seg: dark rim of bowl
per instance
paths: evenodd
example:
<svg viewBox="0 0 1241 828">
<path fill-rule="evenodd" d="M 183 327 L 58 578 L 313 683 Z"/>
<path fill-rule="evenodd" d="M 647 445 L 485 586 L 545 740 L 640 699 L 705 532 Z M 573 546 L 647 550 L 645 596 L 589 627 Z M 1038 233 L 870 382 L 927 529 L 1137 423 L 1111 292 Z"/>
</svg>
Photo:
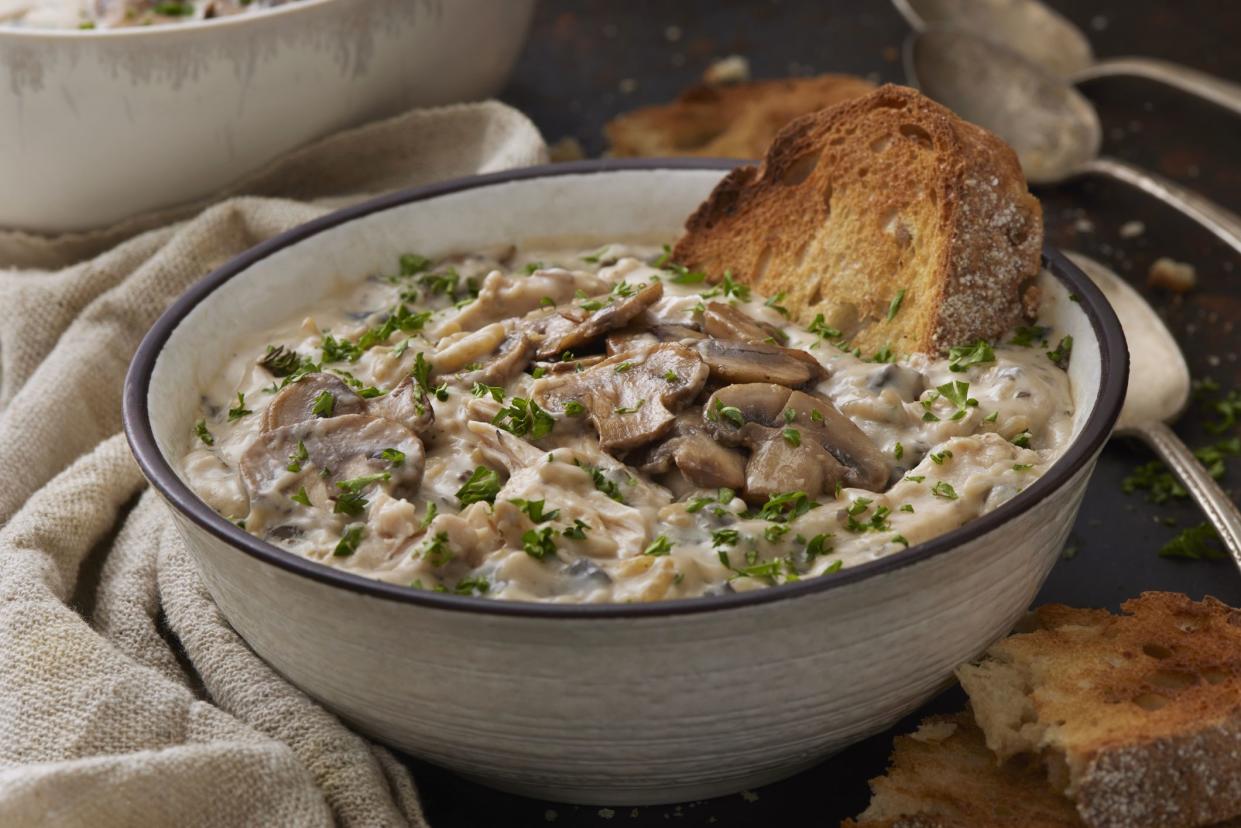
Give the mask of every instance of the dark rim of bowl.
<svg viewBox="0 0 1241 828">
<path fill-rule="evenodd" d="M 123 423 L 132 450 L 142 471 L 173 508 L 216 538 L 265 563 L 320 582 L 371 597 L 439 609 L 522 617 L 601 619 L 669 616 L 754 606 L 833 589 L 919 563 L 985 535 L 1028 510 L 1064 484 L 1096 455 L 1109 437 L 1124 398 L 1128 372 L 1128 353 L 1120 322 L 1097 286 L 1061 253 L 1045 245 L 1042 264 L 1072 292 L 1087 317 L 1099 343 L 1101 380 L 1093 407 L 1079 435 L 1047 472 L 1008 502 L 962 526 L 892 555 L 798 582 L 738 593 L 632 604 L 562 604 L 500 600 L 435 592 L 383 582 L 338 570 L 281 549 L 245 532 L 210 508 L 177 475 L 156 444 L 147 407 L 151 374 L 161 350 L 178 325 L 199 302 L 229 279 L 263 259 L 320 232 L 392 207 L 475 188 L 542 177 L 630 171 L 687 170 L 729 170 L 740 163 L 729 159 L 681 159 L 674 158 L 588 161 L 531 167 L 452 180 L 389 194 L 334 212 L 280 234 L 235 257 L 191 286 L 157 321 L 140 343 L 124 382 Z"/>
</svg>

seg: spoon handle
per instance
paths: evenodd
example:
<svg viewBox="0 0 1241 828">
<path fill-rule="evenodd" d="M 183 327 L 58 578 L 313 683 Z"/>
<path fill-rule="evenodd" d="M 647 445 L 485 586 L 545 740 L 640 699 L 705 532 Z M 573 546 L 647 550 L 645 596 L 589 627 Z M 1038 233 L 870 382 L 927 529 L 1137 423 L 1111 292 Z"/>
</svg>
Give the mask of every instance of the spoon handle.
<svg viewBox="0 0 1241 828">
<path fill-rule="evenodd" d="M 1073 75 L 1073 82 L 1118 75 L 1136 76 L 1160 82 L 1201 98 L 1228 109 L 1237 114 L 1241 114 L 1241 86 L 1183 66 L 1155 59 L 1136 57 L 1127 57 L 1101 61 Z"/>
<path fill-rule="evenodd" d="M 1241 513 L 1227 495 L 1174 432 L 1162 422 L 1131 426 L 1128 430 L 1142 438 L 1171 469 L 1206 515 L 1224 543 L 1237 566 L 1241 569 Z"/>
<path fill-rule="evenodd" d="M 1200 223 L 1239 253 L 1241 253 L 1241 217 L 1207 199 L 1163 177 L 1122 161 L 1106 157 L 1100 157 L 1080 164 L 1074 172 L 1081 173 L 1094 173 L 1110 177 L 1128 184 L 1155 197 Z"/>
</svg>

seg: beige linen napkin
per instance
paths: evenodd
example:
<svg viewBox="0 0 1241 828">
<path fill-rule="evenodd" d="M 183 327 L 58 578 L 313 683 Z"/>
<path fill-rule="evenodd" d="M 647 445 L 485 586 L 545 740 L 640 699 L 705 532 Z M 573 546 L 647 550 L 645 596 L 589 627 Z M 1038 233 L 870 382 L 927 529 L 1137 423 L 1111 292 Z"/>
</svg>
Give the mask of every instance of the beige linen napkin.
<svg viewBox="0 0 1241 828">
<path fill-rule="evenodd" d="M 27 266 L 0 271 L 0 744 L 0 825 L 426 825 L 409 772 L 388 751 L 358 736 L 258 660 L 212 604 L 158 497 L 146 488 L 119 430 L 123 373 L 141 337 L 162 310 L 199 277 L 237 253 L 271 236 L 364 194 L 455 176 L 538 163 L 547 157 L 541 137 L 525 116 L 495 102 L 418 111 L 329 138 L 268 168 L 230 191 L 245 196 L 132 220 L 119 228 L 51 240 L 0 231 L 0 267 Z M 29 266 L 75 260 L 131 237 L 89 261 L 58 270 L 32 270 Z M 177 214 L 188 220 L 164 227 Z"/>
</svg>

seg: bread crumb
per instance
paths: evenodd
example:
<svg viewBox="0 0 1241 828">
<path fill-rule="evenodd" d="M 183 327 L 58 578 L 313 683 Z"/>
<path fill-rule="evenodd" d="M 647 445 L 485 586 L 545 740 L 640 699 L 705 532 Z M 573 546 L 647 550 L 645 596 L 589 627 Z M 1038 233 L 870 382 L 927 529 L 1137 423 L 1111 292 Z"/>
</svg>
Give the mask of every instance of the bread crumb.
<svg viewBox="0 0 1241 828">
<path fill-rule="evenodd" d="M 708 85 L 721 85 L 748 81 L 751 76 L 750 63 L 746 57 L 738 55 L 731 55 L 713 62 L 702 74 L 702 81 Z"/>
<path fill-rule="evenodd" d="M 1118 231 L 1121 238 L 1128 239 L 1135 238 L 1142 235 L 1145 231 L 1145 226 L 1143 222 L 1134 220 L 1122 224 Z"/>
<path fill-rule="evenodd" d="M 953 735 L 957 729 L 956 723 L 946 720 L 929 720 L 923 722 L 918 729 L 910 735 L 912 739 L 926 743 L 932 743 L 944 741 Z"/>
<path fill-rule="evenodd" d="M 1167 257 L 1160 257 L 1150 267 L 1148 274 L 1148 285 L 1165 289 L 1178 293 L 1184 293 L 1193 289 L 1196 285 L 1196 270 L 1193 265 L 1179 262 Z"/>
<path fill-rule="evenodd" d="M 548 146 L 549 161 L 554 162 L 564 162 L 584 159 L 586 155 L 584 148 L 578 139 L 572 136 L 565 136 Z"/>
</svg>

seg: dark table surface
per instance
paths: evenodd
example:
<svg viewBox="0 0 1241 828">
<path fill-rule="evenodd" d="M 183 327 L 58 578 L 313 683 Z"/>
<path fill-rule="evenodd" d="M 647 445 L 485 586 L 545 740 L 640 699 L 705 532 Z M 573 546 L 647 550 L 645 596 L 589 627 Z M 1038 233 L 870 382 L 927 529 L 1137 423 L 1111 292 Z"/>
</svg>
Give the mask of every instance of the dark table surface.
<svg viewBox="0 0 1241 828">
<path fill-rule="evenodd" d="M 892 7 L 881 0 L 752 0 L 626 0 L 541 0 L 528 44 L 503 99 L 529 114 L 550 141 L 574 135 L 592 156 L 604 150 L 601 127 L 612 116 L 627 109 L 668 100 L 696 80 L 712 60 L 735 53 L 748 57 L 755 78 L 834 71 L 859 74 L 877 81 L 903 82 L 898 50 L 909 29 Z M 1109 265 L 1146 294 L 1181 342 L 1194 377 L 1215 379 L 1224 390 L 1241 387 L 1237 323 L 1241 318 L 1241 282 L 1236 255 L 1203 229 L 1152 199 L 1111 181 L 1094 179 L 1037 191 L 1044 204 L 1047 236 L 1054 245 L 1086 253 Z M 953 689 L 889 732 L 866 740 L 796 777 L 752 792 L 684 805 L 605 809 L 543 802 L 507 795 L 461 780 L 447 771 L 414 763 L 432 826 L 548 826 L 658 825 L 771 826 L 831 825 L 862 810 L 868 801 L 867 779 L 883 772 L 894 732 L 908 731 L 925 712 L 956 709 L 963 697 Z M 1070 539 L 1071 552 L 1055 568 L 1036 601 L 1116 608 L 1120 602 L 1147 589 L 1181 590 L 1196 598 L 1208 593 L 1241 606 L 1241 578 L 1228 561 L 1187 561 L 1159 557 L 1162 544 L 1203 519 L 1191 501 L 1175 499 L 1156 505 L 1121 490 L 1125 475 L 1153 458 L 1143 447 L 1116 439 L 1105 449 Z M 1082 88 L 1098 109 L 1104 128 L 1104 152 L 1161 173 L 1241 212 L 1241 119 L 1148 81 L 1108 78 Z M 1051 4 L 1083 28 L 1100 57 L 1140 54 L 1171 60 L 1236 81 L 1241 79 L 1241 4 L 1228 1 L 1113 2 L 1053 0 Z M 1196 265 L 1199 286 L 1182 297 L 1146 287 L 1146 269 L 1160 255 Z M 1196 401 L 1175 428 L 1192 448 L 1237 435 L 1238 427 L 1217 435 L 1206 427 L 1220 419 L 1209 398 Z M 1232 458 L 1224 482 L 1226 489 L 1241 488 L 1241 458 Z M 1136 220 L 1146 227 L 1137 238 L 1121 238 L 1119 227 Z"/>
</svg>

